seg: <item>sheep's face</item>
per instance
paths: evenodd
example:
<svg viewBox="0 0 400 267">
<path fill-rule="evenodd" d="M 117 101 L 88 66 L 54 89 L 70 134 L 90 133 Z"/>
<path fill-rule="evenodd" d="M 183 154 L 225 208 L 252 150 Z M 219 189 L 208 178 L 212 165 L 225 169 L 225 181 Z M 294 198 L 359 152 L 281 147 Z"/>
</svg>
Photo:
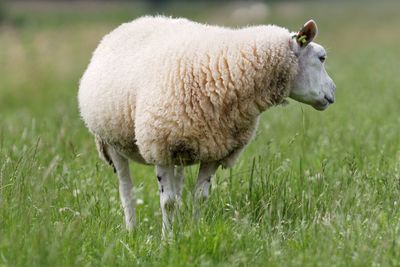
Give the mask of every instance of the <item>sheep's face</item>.
<svg viewBox="0 0 400 267">
<path fill-rule="evenodd" d="M 298 60 L 298 72 L 293 81 L 289 96 L 293 99 L 310 105 L 319 110 L 324 110 L 335 101 L 335 93 L 336 87 L 333 81 L 325 70 L 324 63 L 326 59 L 326 51 L 322 46 L 311 42 L 317 32 L 316 25 L 312 20 L 305 25 L 295 37 L 296 39 L 293 43 L 293 48 Z"/>
</svg>

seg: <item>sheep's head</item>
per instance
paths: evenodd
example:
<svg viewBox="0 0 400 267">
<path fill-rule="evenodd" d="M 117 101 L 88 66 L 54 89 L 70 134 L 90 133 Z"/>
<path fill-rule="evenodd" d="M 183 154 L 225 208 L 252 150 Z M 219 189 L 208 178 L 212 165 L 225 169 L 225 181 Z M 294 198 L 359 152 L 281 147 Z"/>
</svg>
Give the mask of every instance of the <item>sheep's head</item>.
<svg viewBox="0 0 400 267">
<path fill-rule="evenodd" d="M 336 86 L 326 71 L 324 65 L 326 58 L 326 51 L 321 45 L 311 42 L 317 34 L 317 28 L 316 24 L 313 20 L 309 20 L 297 34 L 294 34 L 291 44 L 294 52 L 298 59 L 298 72 L 293 81 L 289 96 L 293 99 L 310 105 L 319 110 L 325 110 L 330 104 L 334 103 Z"/>
</svg>

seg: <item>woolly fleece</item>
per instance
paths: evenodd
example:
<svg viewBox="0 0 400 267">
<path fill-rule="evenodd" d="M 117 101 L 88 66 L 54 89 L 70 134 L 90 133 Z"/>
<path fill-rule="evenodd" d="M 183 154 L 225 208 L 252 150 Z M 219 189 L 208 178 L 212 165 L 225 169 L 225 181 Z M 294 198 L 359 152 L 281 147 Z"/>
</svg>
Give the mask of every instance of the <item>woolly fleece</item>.
<svg viewBox="0 0 400 267">
<path fill-rule="evenodd" d="M 288 30 L 275 26 L 258 26 L 235 29 L 200 24 L 184 19 L 160 17 L 143 17 L 128 23 L 123 24 L 105 36 L 95 51 L 88 67 L 81 80 L 78 97 L 81 115 L 90 131 L 102 142 L 112 146 L 125 156 L 142 163 L 164 165 L 186 165 L 201 162 L 219 161 L 223 165 L 232 165 L 231 158 L 235 158 L 252 138 L 256 130 L 259 115 L 268 108 L 282 103 L 289 94 L 290 84 L 298 71 L 298 61 L 292 48 L 294 43 Z"/>
</svg>

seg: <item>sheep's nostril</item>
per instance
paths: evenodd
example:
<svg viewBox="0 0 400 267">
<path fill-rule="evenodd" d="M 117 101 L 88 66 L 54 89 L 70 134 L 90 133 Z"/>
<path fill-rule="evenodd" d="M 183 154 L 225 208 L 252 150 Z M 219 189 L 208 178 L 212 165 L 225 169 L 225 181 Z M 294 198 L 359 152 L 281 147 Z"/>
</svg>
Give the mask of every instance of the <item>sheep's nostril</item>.
<svg viewBox="0 0 400 267">
<path fill-rule="evenodd" d="M 334 102 L 335 101 L 333 96 L 328 96 L 326 94 L 324 98 L 328 101 L 329 104 L 333 104 Z"/>
</svg>

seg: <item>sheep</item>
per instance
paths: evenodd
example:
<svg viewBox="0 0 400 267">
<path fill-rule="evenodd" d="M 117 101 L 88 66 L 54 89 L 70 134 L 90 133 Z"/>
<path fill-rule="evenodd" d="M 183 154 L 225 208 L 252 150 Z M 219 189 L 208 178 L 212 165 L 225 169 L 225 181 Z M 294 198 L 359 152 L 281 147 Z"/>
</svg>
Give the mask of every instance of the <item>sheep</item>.
<svg viewBox="0 0 400 267">
<path fill-rule="evenodd" d="M 127 230 L 133 229 L 135 222 L 135 203 L 132 194 L 132 181 L 129 169 L 129 160 L 156 166 L 156 175 L 158 180 L 163 223 L 162 228 L 163 234 L 170 232 L 174 212 L 179 206 L 183 180 L 183 167 L 200 163 L 199 171 L 194 194 L 196 202 L 208 198 L 211 179 L 220 165 L 225 168 L 232 167 L 246 146 L 253 138 L 261 113 L 271 107 L 285 103 L 289 97 L 312 106 L 318 110 L 324 110 L 334 102 L 335 84 L 324 69 L 326 53 L 323 47 L 312 42 L 317 33 L 316 23 L 312 20 L 306 23 L 298 33 L 291 33 L 287 29 L 272 25 L 254 26 L 236 29 L 205 25 L 184 19 L 146 16 L 120 26 L 104 37 L 94 53 L 89 65 L 81 79 L 78 96 L 80 114 L 88 129 L 94 136 L 100 157 L 111 165 L 119 178 L 119 190 Z"/>
</svg>

